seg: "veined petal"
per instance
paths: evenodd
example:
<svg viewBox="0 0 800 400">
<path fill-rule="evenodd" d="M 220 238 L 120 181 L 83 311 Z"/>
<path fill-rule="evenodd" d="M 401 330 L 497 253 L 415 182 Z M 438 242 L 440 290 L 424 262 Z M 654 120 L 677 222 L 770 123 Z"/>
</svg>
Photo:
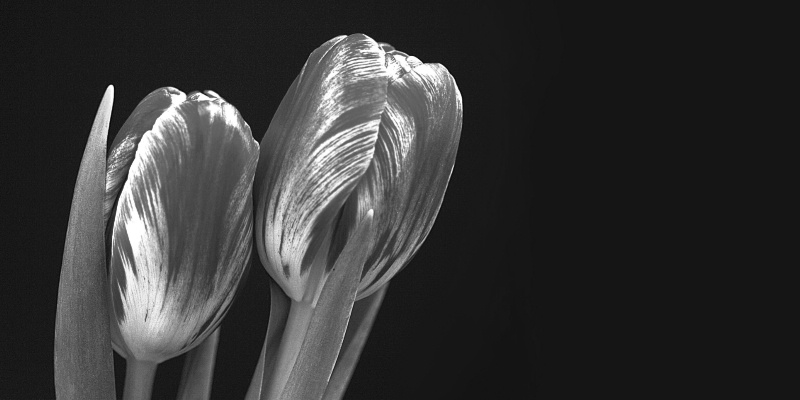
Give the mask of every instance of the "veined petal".
<svg viewBox="0 0 800 400">
<path fill-rule="evenodd" d="M 181 91 L 171 87 L 164 87 L 156 90 L 147 95 L 138 105 L 122 126 L 119 132 L 115 137 L 107 158 L 106 189 L 104 204 L 104 221 L 108 221 L 119 191 L 127 177 L 128 171 L 135 155 L 138 144 L 144 134 L 152 128 L 157 118 L 169 107 L 181 103 L 186 99 L 186 95 Z"/>
<path fill-rule="evenodd" d="M 389 75 L 389 84 L 400 78 L 406 73 L 410 72 L 416 67 L 423 64 L 417 57 L 410 56 L 403 52 L 395 50 L 388 44 L 383 44 L 383 48 L 387 51 L 386 56 L 386 61 L 387 71 Z"/>
<path fill-rule="evenodd" d="M 365 175 L 344 206 L 340 228 L 343 238 L 350 227 L 370 209 L 374 209 L 377 229 L 375 244 L 364 268 L 358 298 L 364 298 L 377 290 L 404 266 L 416 252 L 430 231 L 442 202 L 455 160 L 460 135 L 463 111 L 461 96 L 454 79 L 441 64 L 420 64 L 419 59 L 403 56 L 398 58 L 387 53 L 387 65 L 397 61 L 397 67 L 389 67 L 392 82 L 389 86 L 387 107 L 383 115 L 374 157 Z M 333 247 L 341 246 L 342 240 L 338 231 Z"/>
<path fill-rule="evenodd" d="M 136 359 L 160 362 L 189 350 L 214 330 L 229 307 L 236 288 L 247 267 L 252 247 L 252 183 L 258 159 L 258 144 L 253 140 L 250 129 L 233 106 L 216 99 L 193 95 L 190 99 L 165 111 L 141 138 L 117 204 L 113 228 L 110 276 L 113 309 L 116 319 L 113 332 L 117 346 Z"/>
<path fill-rule="evenodd" d="M 255 184 L 257 204 L 256 225 L 256 240 L 260 258 L 270 273 L 292 299 L 298 300 L 304 295 L 311 265 L 318 254 L 328 253 L 325 247 L 331 234 L 331 228 L 341 206 L 367 168 L 372 158 L 382 113 L 386 103 L 387 78 L 383 51 L 374 40 L 364 35 L 358 34 L 333 39 L 313 52 L 281 103 L 261 144 L 262 153 Z"/>
</svg>

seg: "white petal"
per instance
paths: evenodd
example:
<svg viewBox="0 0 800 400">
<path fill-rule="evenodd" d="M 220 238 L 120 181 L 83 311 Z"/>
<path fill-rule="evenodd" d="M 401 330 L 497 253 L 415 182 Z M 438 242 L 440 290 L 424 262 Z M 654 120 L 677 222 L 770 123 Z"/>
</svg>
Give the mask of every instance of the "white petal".
<svg viewBox="0 0 800 400">
<path fill-rule="evenodd" d="M 281 103 L 261 144 L 262 154 L 255 186 L 257 202 L 256 239 L 260 257 L 272 276 L 293 299 L 298 300 L 302 297 L 311 264 L 328 241 L 332 224 L 341 206 L 372 160 L 381 116 L 386 103 L 387 76 L 384 64 L 384 53 L 374 40 L 362 35 L 335 38 L 313 52 Z"/>
<path fill-rule="evenodd" d="M 155 121 L 165 110 L 184 101 L 187 97 L 183 92 L 171 87 L 164 87 L 156 90 L 147 95 L 137 106 L 122 126 L 112 143 L 107 160 L 106 183 L 106 192 L 104 204 L 104 219 L 107 223 L 122 185 L 127 177 L 128 171 L 135 155 L 138 144 L 144 134 L 152 128 Z"/>
<path fill-rule="evenodd" d="M 445 193 L 455 160 L 460 134 L 463 111 L 460 93 L 453 78 L 445 68 L 438 64 L 422 64 L 404 73 L 389 85 L 389 102 L 383 116 L 374 159 L 367 172 L 348 202 L 342 217 L 341 225 L 350 226 L 370 209 L 375 209 L 377 231 L 375 247 L 365 266 L 358 298 L 364 298 L 378 289 L 404 266 L 418 250 L 432 227 Z M 340 243 L 338 236 L 334 243 Z"/>
<path fill-rule="evenodd" d="M 252 181 L 258 158 L 258 147 L 247 126 L 233 106 L 214 100 L 189 100 L 169 109 L 155 121 L 154 127 L 142 137 L 118 202 L 114 221 L 110 270 L 113 309 L 129 354 L 137 359 L 159 362 L 189 350 L 214 329 L 230 305 L 236 288 L 248 264 L 252 245 Z"/>
</svg>

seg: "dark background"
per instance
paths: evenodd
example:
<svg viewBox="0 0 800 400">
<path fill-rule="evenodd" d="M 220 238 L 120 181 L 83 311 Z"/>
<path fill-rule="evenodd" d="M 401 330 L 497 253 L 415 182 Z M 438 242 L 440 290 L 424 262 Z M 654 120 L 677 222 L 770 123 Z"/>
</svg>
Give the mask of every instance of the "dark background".
<svg viewBox="0 0 800 400">
<path fill-rule="evenodd" d="M 171 85 L 185 92 L 212 89 L 236 106 L 260 141 L 277 106 L 310 52 L 327 40 L 339 34 L 364 33 L 423 60 L 444 64 L 455 78 L 463 97 L 464 117 L 459 150 L 448 191 L 434 227 L 419 253 L 393 281 L 345 397 L 351 399 L 535 398 L 557 391 L 549 378 L 556 367 L 550 362 L 558 326 L 551 317 L 559 300 L 547 277 L 563 263 L 549 246 L 556 240 L 549 230 L 568 206 L 552 207 L 566 183 L 555 185 L 553 179 L 569 167 L 553 145 L 564 135 L 560 67 L 563 46 L 558 11 L 549 0 L 511 7 L 493 1 L 483 5 L 449 7 L 432 0 L 417 6 L 404 3 L 319 6 L 299 9 L 268 2 L 252 9 L 202 1 L 188 8 L 157 6 L 135 9 L 22 6 L 2 2 L 2 79 L 3 100 L 0 136 L 2 185 L 0 273 L 3 325 L 0 346 L 0 398 L 54 398 L 52 350 L 59 272 L 73 188 L 90 127 L 106 85 L 114 84 L 115 98 L 108 143 L 135 106 L 150 90 Z M 241 398 L 247 389 L 262 344 L 267 322 L 269 296 L 266 272 L 259 265 L 251 271 L 245 287 L 223 323 L 211 398 Z M 160 365 L 153 398 L 175 397 L 183 356 Z M 122 389 L 124 362 L 116 356 L 117 388 Z"/>
</svg>

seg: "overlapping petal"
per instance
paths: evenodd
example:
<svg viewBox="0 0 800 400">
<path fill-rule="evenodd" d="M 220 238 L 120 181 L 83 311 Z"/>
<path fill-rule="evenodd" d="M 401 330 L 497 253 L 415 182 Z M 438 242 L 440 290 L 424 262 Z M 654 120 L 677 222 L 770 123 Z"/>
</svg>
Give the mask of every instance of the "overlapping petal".
<svg viewBox="0 0 800 400">
<path fill-rule="evenodd" d="M 258 158 L 258 145 L 253 139 L 249 128 L 234 107 L 218 99 L 196 93 L 180 104 L 168 108 L 141 137 L 116 206 L 111 247 L 110 276 L 113 309 L 117 323 L 112 323 L 115 349 L 140 360 L 159 362 L 189 350 L 214 330 L 229 307 L 236 287 L 246 270 L 252 246 L 252 184 Z"/>
<path fill-rule="evenodd" d="M 376 42 L 363 34 L 334 38 L 313 52 L 281 103 L 261 144 L 262 158 L 255 181 L 256 207 L 256 239 L 259 255 L 270 273 L 292 299 L 299 300 L 305 295 L 310 270 L 324 270 L 325 266 L 310 268 L 318 254 L 323 265 L 335 220 L 342 205 L 368 167 L 372 159 L 382 114 L 386 104 L 387 79 L 384 52 Z"/>
<path fill-rule="evenodd" d="M 136 153 L 136 149 L 143 135 L 152 128 L 156 120 L 165 110 L 174 105 L 179 104 L 186 99 L 186 95 L 181 91 L 171 87 L 164 87 L 156 90 L 147 95 L 138 105 L 122 126 L 112 143 L 107 160 L 106 185 L 106 191 L 104 203 L 104 221 L 108 221 L 122 185 L 127 177 L 128 171 Z"/>
<path fill-rule="evenodd" d="M 347 231 L 370 209 L 375 209 L 376 229 L 376 241 L 364 268 L 358 298 L 364 298 L 373 293 L 405 266 L 421 245 L 429 233 L 442 202 L 454 164 L 460 136 L 463 109 L 461 96 L 453 78 L 444 66 L 437 64 L 423 64 L 417 59 L 392 50 L 387 55 L 387 63 L 391 81 L 388 91 L 388 103 L 382 119 L 374 157 L 367 171 L 345 205 L 334 247 L 341 247 Z"/>
</svg>

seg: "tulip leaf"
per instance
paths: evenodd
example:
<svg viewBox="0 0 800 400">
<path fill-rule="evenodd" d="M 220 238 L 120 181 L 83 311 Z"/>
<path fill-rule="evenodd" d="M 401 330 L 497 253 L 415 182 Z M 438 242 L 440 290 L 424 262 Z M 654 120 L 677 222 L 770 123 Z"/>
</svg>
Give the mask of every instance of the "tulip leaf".
<svg viewBox="0 0 800 400">
<path fill-rule="evenodd" d="M 210 395 L 217 349 L 220 335 L 220 328 L 218 327 L 214 332 L 203 341 L 200 345 L 189 352 L 184 363 L 181 381 L 177 398 L 179 400 L 194 400 L 209 399 Z"/>
<path fill-rule="evenodd" d="M 109 86 L 106 90 L 97 112 L 82 159 L 74 191 L 66 237 L 60 278 L 55 329 L 54 354 L 55 387 L 57 399 L 112 399 L 116 396 L 112 350 L 109 327 L 108 291 L 105 258 L 105 230 L 103 216 L 103 204 L 105 189 L 107 132 L 113 104 L 113 86 Z"/>
<path fill-rule="evenodd" d="M 357 230 L 347 243 L 329 275 L 318 300 L 302 346 L 291 373 L 280 397 L 281 400 L 302 399 L 321 399 L 325 391 L 342 344 L 357 292 L 362 270 L 367 256 L 371 238 L 374 233 L 372 227 L 374 211 L 370 210 L 360 224 Z"/>
<path fill-rule="evenodd" d="M 246 400 L 254 400 L 265 399 L 269 392 L 268 387 L 276 361 L 283 331 L 285 329 L 291 302 L 279 285 L 270 276 L 270 312 L 268 326 L 262 351 L 248 391 L 245 397 Z"/>
<path fill-rule="evenodd" d="M 338 400 L 342 398 L 356 366 L 386 292 L 388 283 L 370 296 L 355 302 L 339 356 L 323 398 L 325 400 Z"/>
</svg>

